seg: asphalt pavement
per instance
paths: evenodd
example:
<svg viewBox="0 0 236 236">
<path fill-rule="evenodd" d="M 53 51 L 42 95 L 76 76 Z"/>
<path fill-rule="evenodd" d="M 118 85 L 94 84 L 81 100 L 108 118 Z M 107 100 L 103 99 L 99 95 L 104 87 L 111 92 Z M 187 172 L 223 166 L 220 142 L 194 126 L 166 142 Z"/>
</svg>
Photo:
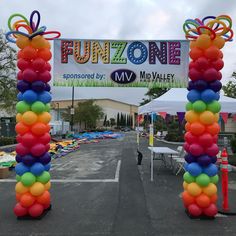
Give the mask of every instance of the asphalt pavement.
<svg viewBox="0 0 236 236">
<path fill-rule="evenodd" d="M 52 198 L 52 209 L 42 220 L 17 220 L 12 210 L 15 204 L 15 182 L 0 182 L 0 235 L 69 235 L 99 235 L 120 236 L 187 235 L 236 235 L 235 216 L 218 215 L 214 220 L 194 220 L 186 216 L 180 197 L 182 190 L 182 174 L 176 176 L 159 161 L 154 161 L 154 181 L 150 182 L 150 153 L 148 149 L 148 141 L 145 137 L 141 139 L 140 149 L 143 154 L 143 161 L 141 166 L 137 166 L 136 139 L 134 132 L 127 132 L 125 138 L 118 140 L 102 140 L 98 143 L 81 145 L 81 150 L 67 155 L 63 158 L 53 160 L 51 173 L 53 181 L 51 190 Z M 236 173 L 230 173 L 229 191 L 231 211 L 236 211 Z M 155 141 L 157 146 L 168 146 L 176 150 L 177 146 Z M 221 206 L 221 196 L 218 202 Z M 12 181 L 15 176 L 12 172 Z"/>
</svg>

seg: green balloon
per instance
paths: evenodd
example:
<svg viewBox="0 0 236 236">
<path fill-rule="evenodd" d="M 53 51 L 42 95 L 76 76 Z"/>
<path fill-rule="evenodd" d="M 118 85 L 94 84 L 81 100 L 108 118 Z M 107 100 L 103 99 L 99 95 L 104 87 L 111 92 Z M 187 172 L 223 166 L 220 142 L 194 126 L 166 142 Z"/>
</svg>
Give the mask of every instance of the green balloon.
<svg viewBox="0 0 236 236">
<path fill-rule="evenodd" d="M 48 182 L 49 181 L 51 176 L 50 176 L 49 172 L 45 171 L 44 171 L 41 175 L 37 177 L 37 182 L 40 182 L 44 184 Z"/>
<path fill-rule="evenodd" d="M 215 184 L 217 184 L 219 180 L 219 176 L 218 175 L 214 175 L 216 176 L 210 177 L 210 181 Z"/>
<path fill-rule="evenodd" d="M 203 186 L 203 187 L 208 185 L 210 182 L 210 177 L 208 175 L 204 174 L 200 174 L 200 175 L 196 177 L 196 183 L 201 186 Z"/>
<path fill-rule="evenodd" d="M 30 186 L 32 185 L 36 182 L 36 178 L 32 173 L 28 172 L 24 173 L 21 177 L 21 182 L 24 183 L 22 184 L 26 186 Z"/>
<path fill-rule="evenodd" d="M 51 108 L 50 103 L 47 103 L 45 106 L 45 110 L 46 112 L 50 112 Z"/>
<path fill-rule="evenodd" d="M 189 102 L 186 104 L 186 109 L 187 111 L 192 110 L 192 104 L 193 103 Z"/>
<path fill-rule="evenodd" d="M 207 105 L 207 110 L 208 110 L 214 113 L 218 113 L 221 109 L 221 106 L 219 102 L 215 100 L 216 101 L 213 101 Z"/>
<path fill-rule="evenodd" d="M 39 114 L 45 111 L 45 104 L 39 101 L 37 101 L 33 103 L 31 107 L 31 110 L 36 113 Z"/>
<path fill-rule="evenodd" d="M 16 104 L 16 109 L 18 113 L 23 113 L 30 110 L 30 105 L 23 101 L 21 101 Z"/>
<path fill-rule="evenodd" d="M 17 182 L 21 181 L 21 176 L 17 175 L 16 174 L 16 178 Z"/>
<path fill-rule="evenodd" d="M 185 174 L 183 176 L 184 181 L 188 183 L 190 183 L 195 182 L 195 178 L 188 172 L 185 172 Z"/>
<path fill-rule="evenodd" d="M 203 101 L 199 100 L 195 102 L 194 102 L 192 106 L 194 111 L 197 112 L 202 112 L 206 110 L 206 105 Z"/>
</svg>

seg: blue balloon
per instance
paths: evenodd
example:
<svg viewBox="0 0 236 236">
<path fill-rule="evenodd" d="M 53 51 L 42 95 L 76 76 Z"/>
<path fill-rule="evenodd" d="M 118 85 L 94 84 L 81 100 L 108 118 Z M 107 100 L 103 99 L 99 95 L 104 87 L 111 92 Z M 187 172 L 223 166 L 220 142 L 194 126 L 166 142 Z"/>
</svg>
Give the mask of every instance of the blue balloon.
<svg viewBox="0 0 236 236">
<path fill-rule="evenodd" d="M 16 174 L 21 176 L 22 175 L 27 172 L 29 172 L 29 168 L 25 165 L 23 163 L 19 163 L 15 166 L 15 170 Z"/>
<path fill-rule="evenodd" d="M 32 90 L 27 90 L 27 91 L 23 93 L 23 100 L 28 103 L 33 103 L 38 100 L 38 98 L 37 93 Z"/>
<path fill-rule="evenodd" d="M 204 90 L 201 94 L 201 101 L 202 99 L 205 103 L 209 103 L 213 101 L 213 100 L 217 100 L 216 97 L 217 96 L 215 92 L 214 91 L 210 89 L 208 89 Z"/>
<path fill-rule="evenodd" d="M 51 164 L 49 162 L 48 164 L 44 165 L 45 171 L 49 171 L 51 167 Z"/>
<path fill-rule="evenodd" d="M 193 162 L 193 163 L 188 164 L 187 169 L 188 172 L 193 176 L 197 176 L 201 174 L 202 173 L 202 169 L 200 165 L 196 163 Z"/>
<path fill-rule="evenodd" d="M 44 92 L 39 93 L 38 100 L 44 103 L 50 103 L 50 102 L 52 98 L 50 93 L 46 91 L 42 91 Z"/>
<path fill-rule="evenodd" d="M 211 177 L 217 174 L 218 173 L 218 169 L 215 164 L 211 164 L 207 167 L 203 168 L 203 172 L 209 176 Z"/>
<path fill-rule="evenodd" d="M 45 165 L 40 164 L 42 163 L 37 162 L 35 163 L 31 166 L 30 170 L 32 173 L 33 174 L 37 176 L 41 175 L 45 169 L 44 166 Z"/>
<path fill-rule="evenodd" d="M 216 99 L 214 99 L 218 101 L 220 98 L 220 94 L 218 93 L 216 93 Z"/>
<path fill-rule="evenodd" d="M 23 99 L 23 95 L 20 91 L 17 95 L 17 97 L 18 101 L 22 101 Z"/>
<path fill-rule="evenodd" d="M 194 89 L 190 91 L 189 92 L 187 96 L 187 99 L 191 102 L 193 103 L 194 102 L 198 100 L 200 100 L 201 94 L 201 93 Z"/>
</svg>

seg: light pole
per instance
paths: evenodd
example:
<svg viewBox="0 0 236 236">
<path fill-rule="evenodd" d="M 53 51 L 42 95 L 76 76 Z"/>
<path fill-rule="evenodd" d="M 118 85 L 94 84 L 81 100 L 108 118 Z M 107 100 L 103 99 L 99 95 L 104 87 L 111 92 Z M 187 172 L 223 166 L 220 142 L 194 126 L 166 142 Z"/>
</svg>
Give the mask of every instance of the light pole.
<svg viewBox="0 0 236 236">
<path fill-rule="evenodd" d="M 57 101 L 56 105 L 57 103 L 57 119 L 59 122 L 59 103 Z"/>
</svg>

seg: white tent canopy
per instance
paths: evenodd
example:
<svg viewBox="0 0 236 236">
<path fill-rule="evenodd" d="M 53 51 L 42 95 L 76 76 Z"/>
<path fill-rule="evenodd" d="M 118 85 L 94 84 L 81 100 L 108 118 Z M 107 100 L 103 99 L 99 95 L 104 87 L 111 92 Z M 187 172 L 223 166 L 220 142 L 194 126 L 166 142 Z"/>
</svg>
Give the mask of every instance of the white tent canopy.
<svg viewBox="0 0 236 236">
<path fill-rule="evenodd" d="M 177 112 L 185 112 L 185 106 L 187 102 L 188 102 L 187 97 L 188 90 L 185 88 L 175 88 L 171 89 L 161 96 L 144 105 L 139 107 L 138 109 L 138 113 L 141 114 L 149 113 L 154 112 L 166 112 L 173 115 Z M 221 95 L 220 98 L 219 102 L 221 103 L 221 112 L 236 113 L 236 99 L 230 98 L 223 95 Z"/>
</svg>

